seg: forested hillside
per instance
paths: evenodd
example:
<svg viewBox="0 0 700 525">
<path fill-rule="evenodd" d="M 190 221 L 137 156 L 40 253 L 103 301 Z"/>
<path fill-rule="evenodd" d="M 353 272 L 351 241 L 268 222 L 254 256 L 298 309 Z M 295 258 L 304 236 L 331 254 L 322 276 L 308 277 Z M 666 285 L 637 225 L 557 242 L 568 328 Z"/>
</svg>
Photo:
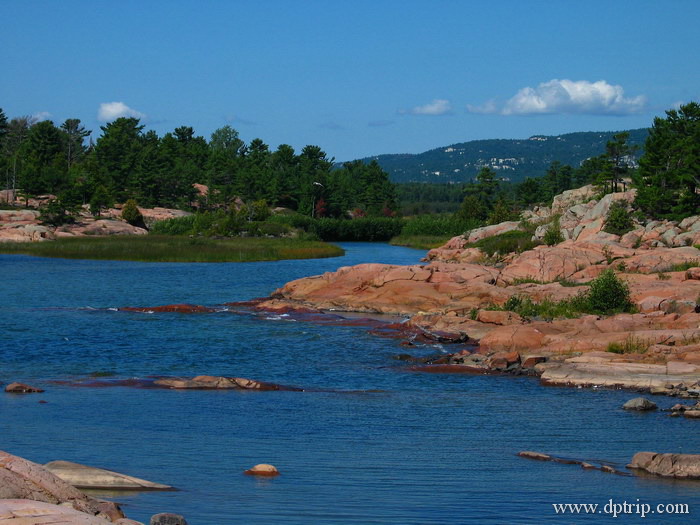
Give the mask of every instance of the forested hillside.
<svg viewBox="0 0 700 525">
<path fill-rule="evenodd" d="M 383 169 L 388 172 L 391 180 L 398 183 L 414 182 L 449 183 L 467 182 L 473 179 L 482 168 L 487 167 L 495 171 L 500 179 L 517 183 L 525 179 L 544 176 L 552 161 L 577 168 L 584 160 L 603 154 L 607 143 L 618 132 L 579 132 L 555 136 L 536 135 L 524 140 L 503 139 L 479 140 L 455 144 L 431 150 L 418 154 L 389 154 L 366 158 L 364 162 L 376 160 Z M 629 130 L 629 145 L 639 147 L 633 162 L 642 155 L 644 143 L 648 134 L 648 129 Z"/>
</svg>

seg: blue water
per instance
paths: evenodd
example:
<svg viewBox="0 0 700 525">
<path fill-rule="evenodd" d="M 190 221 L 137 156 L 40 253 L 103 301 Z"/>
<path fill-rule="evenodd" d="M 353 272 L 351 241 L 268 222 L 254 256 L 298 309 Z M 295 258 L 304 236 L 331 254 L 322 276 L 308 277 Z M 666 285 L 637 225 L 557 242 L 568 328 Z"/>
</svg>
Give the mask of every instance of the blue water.
<svg viewBox="0 0 700 525">
<path fill-rule="evenodd" d="M 342 258 L 238 264 L 160 264 L 59 260 L 0 255 L 0 382 L 19 380 L 46 388 L 46 393 L 21 396 L 0 393 L 0 449 L 42 463 L 59 458 L 111 469 L 181 488 L 179 492 L 122 494 L 116 497 L 129 517 L 148 523 L 151 514 L 168 511 L 185 515 L 191 525 L 294 523 L 417 524 L 499 523 L 697 523 L 700 512 L 700 483 L 621 477 L 559 464 L 534 462 L 515 457 L 519 450 L 533 450 L 582 459 L 601 459 L 625 465 L 637 450 L 700 453 L 700 429 L 696 421 L 668 417 L 665 413 L 631 414 L 619 409 L 634 393 L 542 387 L 532 378 L 410 373 L 390 356 L 407 351 L 397 340 L 375 337 L 361 327 L 320 325 L 272 316 L 239 315 L 227 312 L 197 315 L 128 313 L 109 310 L 121 306 L 150 306 L 183 302 L 210 305 L 265 296 L 287 281 L 362 262 L 416 263 L 424 252 L 377 244 L 346 244 L 347 254 Z M 52 382 L 84 380 L 93 372 L 113 372 L 116 378 L 205 374 L 247 377 L 312 389 L 305 392 L 246 392 L 149 390 L 123 387 L 89 388 L 63 385 Z M 551 503 L 598 503 L 601 509 L 610 499 L 635 503 L 688 503 L 691 516 L 556 516 Z M 276 479 L 255 479 L 241 473 L 256 463 L 274 463 L 283 474 Z M 450 349 L 437 346 L 411 350 L 430 354 Z M 673 399 L 656 399 L 663 408 L 672 405 Z"/>
</svg>

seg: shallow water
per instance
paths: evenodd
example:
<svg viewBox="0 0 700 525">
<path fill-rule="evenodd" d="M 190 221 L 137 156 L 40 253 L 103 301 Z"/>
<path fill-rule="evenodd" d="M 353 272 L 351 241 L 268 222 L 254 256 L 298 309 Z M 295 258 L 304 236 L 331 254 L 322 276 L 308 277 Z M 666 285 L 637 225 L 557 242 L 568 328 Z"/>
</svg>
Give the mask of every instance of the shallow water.
<svg viewBox="0 0 700 525">
<path fill-rule="evenodd" d="M 542 387 L 532 378 L 411 373 L 390 356 L 407 351 L 397 340 L 374 337 L 363 327 L 318 325 L 280 316 L 241 315 L 228 312 L 189 315 L 128 313 L 111 310 L 123 306 L 150 306 L 183 302 L 212 305 L 264 296 L 289 280 L 363 262 L 416 263 L 424 252 L 377 244 L 348 244 L 343 258 L 235 264 L 176 264 L 57 260 L 0 255 L 3 282 L 0 306 L 0 381 L 20 380 L 46 388 L 45 394 L 0 395 L 0 449 L 41 463 L 61 458 L 111 469 L 181 488 L 178 492 L 117 495 L 128 516 L 147 523 L 151 514 L 167 511 L 185 515 L 190 524 L 267 523 L 427 523 L 694 523 L 700 512 L 700 483 L 621 477 L 564 465 L 529 461 L 515 456 L 522 449 L 590 460 L 601 459 L 624 465 L 637 450 L 700 453 L 700 435 L 696 422 L 659 413 L 633 414 L 619 409 L 634 393 Z M 112 372 L 115 378 L 204 374 L 240 376 L 307 388 L 307 392 L 240 392 L 148 390 L 122 387 L 86 388 L 56 384 L 51 381 L 86 380 L 92 372 Z M 611 498 L 616 503 L 688 503 L 693 514 L 677 516 L 556 515 L 551 503 L 599 503 L 601 511 Z M 276 479 L 255 479 L 241 474 L 246 468 L 260 462 L 275 464 L 283 474 Z M 430 354 L 450 349 L 437 346 L 413 350 Z M 662 408 L 674 404 L 672 399 L 660 398 Z"/>
</svg>

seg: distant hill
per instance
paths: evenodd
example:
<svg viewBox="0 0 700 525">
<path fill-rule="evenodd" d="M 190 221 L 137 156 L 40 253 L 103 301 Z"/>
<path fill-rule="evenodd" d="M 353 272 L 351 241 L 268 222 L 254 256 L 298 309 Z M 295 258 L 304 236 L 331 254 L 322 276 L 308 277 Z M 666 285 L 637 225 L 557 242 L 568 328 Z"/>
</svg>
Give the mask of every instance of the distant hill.
<svg viewBox="0 0 700 525">
<path fill-rule="evenodd" d="M 526 178 L 543 176 L 552 161 L 557 161 L 577 168 L 583 160 L 604 153 L 606 144 L 616 132 L 577 132 L 556 136 L 535 135 L 527 139 L 501 139 L 479 140 L 455 144 L 431 150 L 418 154 L 387 154 L 361 159 L 366 162 L 376 160 L 389 175 L 391 180 L 398 183 L 412 182 L 455 183 L 467 182 L 474 177 L 482 167 L 487 166 L 495 170 L 503 180 L 518 182 Z M 630 136 L 629 143 L 640 147 L 636 154 L 636 158 L 640 157 L 648 132 L 647 128 L 629 130 Z"/>
</svg>

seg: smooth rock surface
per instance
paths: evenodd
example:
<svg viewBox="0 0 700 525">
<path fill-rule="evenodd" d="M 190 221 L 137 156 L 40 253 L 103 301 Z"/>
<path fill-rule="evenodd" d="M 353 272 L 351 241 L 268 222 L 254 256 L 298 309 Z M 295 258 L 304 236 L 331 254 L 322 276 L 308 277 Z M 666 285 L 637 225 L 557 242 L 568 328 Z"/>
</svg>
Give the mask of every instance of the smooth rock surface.
<svg viewBox="0 0 700 525">
<path fill-rule="evenodd" d="M 275 466 L 268 464 L 259 464 L 243 472 L 248 475 L 265 476 L 272 477 L 280 474 L 278 470 Z"/>
<path fill-rule="evenodd" d="M 152 482 L 120 473 L 67 461 L 57 460 L 43 465 L 46 469 L 73 486 L 77 488 L 136 490 L 174 490 L 171 486 Z"/>
</svg>

